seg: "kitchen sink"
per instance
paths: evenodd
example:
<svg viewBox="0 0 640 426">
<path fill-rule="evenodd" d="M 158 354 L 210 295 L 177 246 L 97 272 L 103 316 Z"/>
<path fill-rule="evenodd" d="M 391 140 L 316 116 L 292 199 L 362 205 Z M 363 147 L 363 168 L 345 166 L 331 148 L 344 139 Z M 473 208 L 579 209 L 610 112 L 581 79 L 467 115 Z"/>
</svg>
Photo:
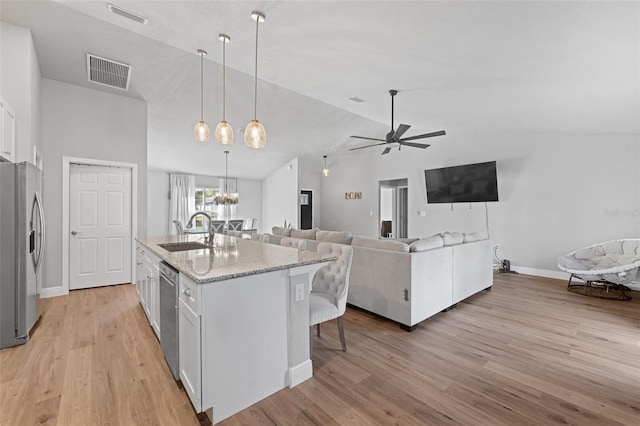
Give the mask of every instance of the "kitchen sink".
<svg viewBox="0 0 640 426">
<path fill-rule="evenodd" d="M 210 249 L 211 247 L 205 244 L 197 242 L 177 242 L 179 243 L 174 243 L 158 244 L 158 246 L 170 252 L 187 251 L 191 250 Z"/>
</svg>

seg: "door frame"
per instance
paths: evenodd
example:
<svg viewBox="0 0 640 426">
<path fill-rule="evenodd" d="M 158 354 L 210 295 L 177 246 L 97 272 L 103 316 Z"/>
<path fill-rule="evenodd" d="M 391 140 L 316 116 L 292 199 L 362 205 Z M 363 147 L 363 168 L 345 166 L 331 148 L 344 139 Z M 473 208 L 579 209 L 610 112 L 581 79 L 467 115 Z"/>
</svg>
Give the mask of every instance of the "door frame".
<svg viewBox="0 0 640 426">
<path fill-rule="evenodd" d="M 300 196 L 302 195 L 302 191 L 307 191 L 311 192 L 312 204 L 311 214 L 312 216 L 312 225 L 310 229 L 315 229 L 315 204 L 313 200 L 315 193 L 314 189 L 308 188 L 300 188 L 298 192 L 298 223 L 301 230 L 301 223 L 302 217 L 301 213 Z"/>
<path fill-rule="evenodd" d="M 138 164 L 130 163 L 71 157 L 63 157 L 62 162 L 62 228 L 62 295 L 69 294 L 70 277 L 69 276 L 69 248 L 70 244 L 69 221 L 69 206 L 70 196 L 69 192 L 70 178 L 70 169 L 72 165 L 86 165 L 127 168 L 131 170 L 131 260 L 131 282 L 135 284 L 136 272 L 134 267 L 136 250 L 135 249 L 137 233 L 137 174 Z"/>
</svg>

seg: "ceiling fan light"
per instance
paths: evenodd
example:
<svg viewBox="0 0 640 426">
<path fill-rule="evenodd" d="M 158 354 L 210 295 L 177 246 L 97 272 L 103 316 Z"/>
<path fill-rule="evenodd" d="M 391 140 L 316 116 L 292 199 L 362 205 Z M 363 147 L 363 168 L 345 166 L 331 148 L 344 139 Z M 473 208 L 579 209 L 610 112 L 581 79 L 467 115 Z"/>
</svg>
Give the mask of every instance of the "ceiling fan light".
<svg viewBox="0 0 640 426">
<path fill-rule="evenodd" d="M 246 145 L 252 148 L 256 149 L 263 148 L 266 144 L 266 132 L 264 127 L 259 121 L 254 119 L 247 125 L 245 131 L 244 138 Z"/>
<path fill-rule="evenodd" d="M 233 143 L 234 133 L 233 135 L 233 130 L 229 123 L 223 120 L 216 127 L 215 132 L 215 136 L 218 143 L 223 144 L 229 144 Z"/>
<path fill-rule="evenodd" d="M 203 121 L 200 121 L 195 125 L 194 130 L 194 134 L 196 141 L 206 142 L 209 141 L 210 134 L 210 130 L 207 124 Z"/>
</svg>

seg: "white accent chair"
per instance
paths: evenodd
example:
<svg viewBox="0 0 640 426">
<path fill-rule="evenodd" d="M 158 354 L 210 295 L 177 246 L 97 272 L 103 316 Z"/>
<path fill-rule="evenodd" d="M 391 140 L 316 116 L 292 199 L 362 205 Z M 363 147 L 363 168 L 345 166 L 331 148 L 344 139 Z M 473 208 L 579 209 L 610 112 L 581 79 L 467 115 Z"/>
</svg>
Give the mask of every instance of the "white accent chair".
<svg viewBox="0 0 640 426">
<path fill-rule="evenodd" d="M 310 354 L 313 346 L 313 326 L 316 325 L 318 338 L 320 336 L 320 323 L 337 318 L 342 351 L 347 351 L 343 325 L 343 316 L 346 310 L 347 298 L 353 253 L 353 248 L 347 245 L 328 243 L 320 243 L 317 247 L 317 253 L 337 256 L 338 258 L 318 270 L 314 276 L 310 296 L 309 314 L 310 318 Z"/>
<path fill-rule="evenodd" d="M 640 239 L 622 239 L 609 241 L 588 246 L 571 252 L 558 258 L 558 268 L 570 274 L 568 289 L 586 295 L 608 299 L 617 298 L 623 300 L 628 300 L 632 297 L 626 293 L 626 288 L 640 291 L 640 282 L 638 282 L 640 266 Z M 584 283 L 572 283 L 574 277 L 581 279 Z M 619 290 L 620 294 L 618 298 L 611 289 Z"/>
</svg>

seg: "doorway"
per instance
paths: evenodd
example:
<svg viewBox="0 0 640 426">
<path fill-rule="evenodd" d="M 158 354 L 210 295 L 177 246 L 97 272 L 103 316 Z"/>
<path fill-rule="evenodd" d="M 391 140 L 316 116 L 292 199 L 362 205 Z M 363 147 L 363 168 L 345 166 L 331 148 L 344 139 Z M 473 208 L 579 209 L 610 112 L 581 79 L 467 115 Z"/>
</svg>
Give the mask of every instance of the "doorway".
<svg viewBox="0 0 640 426">
<path fill-rule="evenodd" d="M 299 199 L 300 209 L 300 229 L 313 229 L 313 190 L 301 190 Z"/>
<path fill-rule="evenodd" d="M 379 181 L 379 238 L 391 238 L 395 239 L 402 238 L 407 238 L 408 232 L 408 179 L 395 179 L 393 180 Z"/>
<path fill-rule="evenodd" d="M 137 233 L 137 165 L 126 163 L 64 157 L 63 162 L 62 263 L 63 281 L 62 286 L 63 294 L 67 294 L 69 290 L 117 284 L 130 283 L 135 280 L 133 268 L 134 238 Z"/>
</svg>

